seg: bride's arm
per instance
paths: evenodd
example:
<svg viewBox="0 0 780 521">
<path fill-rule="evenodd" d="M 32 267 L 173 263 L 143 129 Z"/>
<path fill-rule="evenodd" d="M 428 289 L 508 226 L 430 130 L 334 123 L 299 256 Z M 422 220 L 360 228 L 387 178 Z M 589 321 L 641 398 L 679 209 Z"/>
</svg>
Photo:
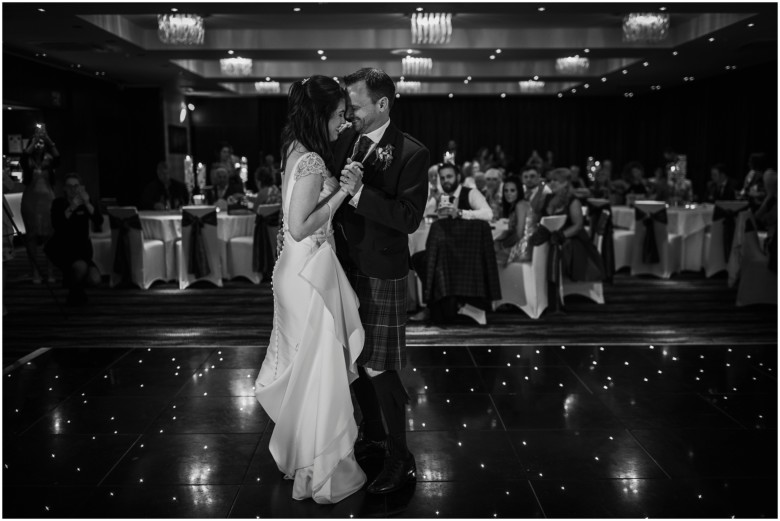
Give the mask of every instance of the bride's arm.
<svg viewBox="0 0 780 521">
<path fill-rule="evenodd" d="M 289 213 L 289 227 L 291 235 L 296 243 L 311 235 L 328 221 L 337 208 L 342 204 L 348 194 L 341 188 L 329 198 L 318 204 L 319 195 L 322 187 L 322 174 L 326 167 L 319 156 L 316 162 L 306 162 L 296 174 L 296 181 L 293 187 Z"/>
</svg>

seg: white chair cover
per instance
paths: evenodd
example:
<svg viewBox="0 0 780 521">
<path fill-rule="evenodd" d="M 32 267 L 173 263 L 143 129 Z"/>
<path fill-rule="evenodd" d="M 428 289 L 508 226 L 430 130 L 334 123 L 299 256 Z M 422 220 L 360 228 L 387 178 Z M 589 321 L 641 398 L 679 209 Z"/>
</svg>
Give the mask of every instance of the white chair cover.
<svg viewBox="0 0 780 521">
<path fill-rule="evenodd" d="M 493 310 L 502 304 L 511 304 L 517 307 L 533 319 L 538 319 L 548 306 L 547 289 L 547 262 L 549 242 L 533 248 L 532 262 L 508 263 L 506 267 L 499 267 L 499 277 L 502 299 L 493 302 Z M 566 215 L 543 217 L 539 223 L 551 231 L 556 231 L 563 227 L 566 221 Z"/>
<path fill-rule="evenodd" d="M 165 252 L 163 242 L 158 240 L 144 239 L 136 207 L 108 207 L 108 212 L 111 228 L 112 237 L 111 242 L 111 263 L 107 272 L 111 274 L 110 279 L 110 286 L 114 287 L 124 278 L 120 268 L 122 262 L 130 261 L 129 269 L 131 281 L 143 289 L 148 289 L 154 281 L 165 280 Z M 122 254 L 121 249 L 127 251 L 126 255 Z M 117 250 L 120 250 L 118 259 Z M 122 238 L 126 233 L 126 239 Z"/>
<path fill-rule="evenodd" d="M 643 250 L 646 228 L 643 222 L 637 219 L 635 226 L 632 252 L 631 275 L 648 274 L 663 278 L 670 278 L 672 274 L 680 271 L 681 249 L 682 243 L 680 235 L 669 234 L 668 225 L 654 220 L 653 226 L 660 262 L 651 264 L 643 262 Z M 635 207 L 646 213 L 654 216 L 666 209 L 665 203 L 654 201 L 636 201 Z"/>
<path fill-rule="evenodd" d="M 777 304 L 777 274 L 772 272 L 768 266 L 769 260 L 762 250 L 758 232 L 754 230 L 753 222 L 749 219 L 744 219 L 746 228 L 742 238 L 742 255 L 737 294 L 736 305 L 743 306 L 760 303 Z"/>
<path fill-rule="evenodd" d="M 634 230 L 614 229 L 613 239 L 615 255 L 615 272 L 622 268 L 631 266 L 635 234 Z"/>
<path fill-rule="evenodd" d="M 702 265 L 705 271 L 705 276 L 710 277 L 720 272 L 728 269 L 729 261 L 733 255 L 736 255 L 734 251 L 735 246 L 739 241 L 737 239 L 743 235 L 744 231 L 745 220 L 749 214 L 749 204 L 745 201 L 715 201 L 715 213 L 720 208 L 729 212 L 737 213 L 733 236 L 728 250 L 729 254 L 724 256 L 724 219 L 713 219 L 709 232 L 705 233 L 702 260 Z M 737 273 L 733 274 L 735 281 Z M 738 266 L 735 267 L 738 272 Z"/>
<path fill-rule="evenodd" d="M 216 206 L 183 206 L 182 211 L 182 239 L 176 243 L 176 253 L 178 261 L 179 281 L 179 289 L 184 289 L 196 281 L 203 280 L 208 281 L 222 288 L 222 269 L 220 257 L 220 249 L 217 235 Z M 199 222 L 203 224 L 200 230 L 202 242 L 205 252 L 205 265 L 199 266 L 195 263 L 190 263 L 191 247 L 198 246 L 192 244 L 195 239 L 194 234 Z M 196 273 L 197 269 L 203 270 L 200 274 Z"/>
</svg>

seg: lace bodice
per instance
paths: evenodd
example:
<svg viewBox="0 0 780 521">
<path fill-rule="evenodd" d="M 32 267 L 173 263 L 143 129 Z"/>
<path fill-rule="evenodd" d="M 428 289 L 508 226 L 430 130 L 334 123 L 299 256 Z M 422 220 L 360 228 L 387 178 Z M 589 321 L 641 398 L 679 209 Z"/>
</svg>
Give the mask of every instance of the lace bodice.
<svg viewBox="0 0 780 521">
<path fill-rule="evenodd" d="M 285 233 L 289 232 L 289 226 L 285 217 L 288 213 L 294 185 L 300 178 L 312 175 L 319 175 L 321 179 L 321 188 L 318 200 L 320 202 L 327 198 L 334 192 L 339 189 L 339 183 L 337 179 L 329 174 L 324 161 L 319 155 L 313 152 L 307 152 L 300 157 L 290 172 L 291 176 L 285 189 L 283 211 L 283 219 L 282 226 Z M 309 237 L 318 242 L 322 241 L 333 235 L 332 224 L 330 220 Z"/>
</svg>

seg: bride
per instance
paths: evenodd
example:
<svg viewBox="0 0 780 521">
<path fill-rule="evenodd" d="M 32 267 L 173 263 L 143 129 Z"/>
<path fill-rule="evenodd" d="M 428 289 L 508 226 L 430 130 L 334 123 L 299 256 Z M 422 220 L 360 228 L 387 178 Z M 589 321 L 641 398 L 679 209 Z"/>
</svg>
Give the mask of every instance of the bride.
<svg viewBox="0 0 780 521">
<path fill-rule="evenodd" d="M 292 497 L 296 499 L 312 498 L 318 503 L 335 503 L 360 489 L 367 478 L 355 460 L 353 448 L 357 433 L 349 385 L 358 376 L 355 363 L 362 350 L 364 335 L 358 312 L 358 300 L 336 257 L 331 220 L 336 210 L 348 195 L 330 173 L 336 171 L 330 147 L 345 122 L 346 93 L 334 79 L 323 76 L 314 76 L 292 84 L 289 93 L 287 123 L 282 134 L 284 160 L 282 187 L 284 240 L 273 274 L 274 320 L 269 346 L 256 382 L 257 399 L 276 425 L 270 440 L 270 452 L 286 479 L 294 480 Z"/>
</svg>

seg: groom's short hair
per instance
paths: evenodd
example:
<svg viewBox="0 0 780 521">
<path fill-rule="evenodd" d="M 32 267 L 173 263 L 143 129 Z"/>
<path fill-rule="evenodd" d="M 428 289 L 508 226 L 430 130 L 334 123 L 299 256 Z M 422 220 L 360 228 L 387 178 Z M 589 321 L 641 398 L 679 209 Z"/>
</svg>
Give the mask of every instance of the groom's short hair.
<svg viewBox="0 0 780 521">
<path fill-rule="evenodd" d="M 363 68 L 351 74 L 344 76 L 343 81 L 347 87 L 360 81 L 365 81 L 372 102 L 375 103 L 383 97 L 387 97 L 389 102 L 389 107 L 392 108 L 395 97 L 395 85 L 391 78 L 383 70 L 375 68 Z"/>
</svg>

